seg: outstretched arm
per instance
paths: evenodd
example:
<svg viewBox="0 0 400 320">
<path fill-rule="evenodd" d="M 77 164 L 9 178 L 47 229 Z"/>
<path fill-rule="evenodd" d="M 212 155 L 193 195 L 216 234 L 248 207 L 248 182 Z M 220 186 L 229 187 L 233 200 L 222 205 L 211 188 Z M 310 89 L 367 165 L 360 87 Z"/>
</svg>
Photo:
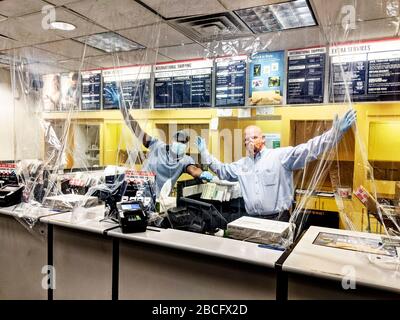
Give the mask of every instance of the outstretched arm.
<svg viewBox="0 0 400 320">
<path fill-rule="evenodd" d="M 307 142 L 291 148 L 290 147 L 289 151 L 282 160 L 282 165 L 289 170 L 303 169 L 306 163 L 317 159 L 320 154 L 331 149 L 336 143 L 340 141 L 344 134 L 349 130 L 356 120 L 356 111 L 351 108 L 339 121 L 337 115 L 331 129 L 323 134 L 311 139 Z"/>
<path fill-rule="evenodd" d="M 121 106 L 120 110 L 121 110 L 124 120 L 126 124 L 138 139 L 142 141 L 143 144 L 147 149 L 152 139 L 152 137 L 145 132 L 140 126 L 138 122 L 133 118 L 129 112 L 129 111 L 125 106 Z"/>
<path fill-rule="evenodd" d="M 209 182 L 212 181 L 214 176 L 209 172 L 208 171 L 204 171 L 194 165 L 190 165 L 186 168 L 186 172 L 192 176 L 192 177 L 201 179 Z"/>
<path fill-rule="evenodd" d="M 230 164 L 225 164 L 221 162 L 213 156 L 208 152 L 204 138 L 197 137 L 196 141 L 196 145 L 201 155 L 202 162 L 209 165 L 212 171 L 214 171 L 220 179 L 224 180 L 233 181 L 237 181 L 240 173 L 241 169 L 239 162 L 235 162 Z"/>
</svg>

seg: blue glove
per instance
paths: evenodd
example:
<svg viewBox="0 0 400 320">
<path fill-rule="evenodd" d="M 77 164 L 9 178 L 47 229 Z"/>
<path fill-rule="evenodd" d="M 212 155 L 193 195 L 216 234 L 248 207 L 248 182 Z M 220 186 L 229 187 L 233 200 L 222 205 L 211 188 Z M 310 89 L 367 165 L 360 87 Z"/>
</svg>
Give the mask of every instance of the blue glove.
<svg viewBox="0 0 400 320">
<path fill-rule="evenodd" d="M 199 136 L 196 139 L 195 144 L 199 151 L 201 153 L 207 149 L 206 144 L 205 139 Z"/>
<path fill-rule="evenodd" d="M 338 116 L 336 114 L 335 125 L 339 131 L 339 134 L 342 135 L 349 130 L 354 123 L 355 123 L 356 119 L 356 111 L 353 109 L 351 109 L 346 112 L 346 113 L 342 118 L 338 120 Z"/>
<path fill-rule="evenodd" d="M 209 182 L 212 181 L 214 176 L 209 172 L 207 171 L 203 171 L 200 176 L 199 178 L 202 180 L 205 180 Z"/>
<path fill-rule="evenodd" d="M 114 105 L 118 105 L 119 104 L 120 96 L 118 92 L 117 93 L 117 89 L 111 86 L 112 87 L 104 88 L 105 93 L 110 100 L 111 100 Z"/>
</svg>

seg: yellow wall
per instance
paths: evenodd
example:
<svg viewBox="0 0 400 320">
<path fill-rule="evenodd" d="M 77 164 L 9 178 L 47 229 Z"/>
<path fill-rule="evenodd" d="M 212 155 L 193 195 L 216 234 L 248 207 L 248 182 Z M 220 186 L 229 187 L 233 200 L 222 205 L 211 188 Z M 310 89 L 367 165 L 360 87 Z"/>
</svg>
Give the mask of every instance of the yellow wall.
<svg viewBox="0 0 400 320">
<path fill-rule="evenodd" d="M 370 128 L 369 133 L 368 156 L 369 160 L 382 161 L 389 161 L 400 162 L 400 121 L 375 121 L 371 119 L 369 126 Z"/>
</svg>

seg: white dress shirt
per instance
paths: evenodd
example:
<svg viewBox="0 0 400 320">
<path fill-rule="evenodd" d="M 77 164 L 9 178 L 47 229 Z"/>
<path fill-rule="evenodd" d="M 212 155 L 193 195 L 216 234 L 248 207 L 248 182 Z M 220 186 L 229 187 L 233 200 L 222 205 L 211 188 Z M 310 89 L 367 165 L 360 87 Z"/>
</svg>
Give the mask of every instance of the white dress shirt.
<svg viewBox="0 0 400 320">
<path fill-rule="evenodd" d="M 252 216 L 263 215 L 273 215 L 289 209 L 292 204 L 294 192 L 293 181 L 293 170 L 301 169 L 305 166 L 306 162 L 316 160 L 319 155 L 333 147 L 335 143 L 339 140 L 339 136 L 336 130 L 332 129 L 319 136 L 311 139 L 307 142 L 294 147 L 286 147 L 274 149 L 266 149 L 265 147 L 253 158 L 248 156 L 229 164 L 222 163 L 214 157 L 206 149 L 201 153 L 202 157 L 202 162 L 209 165 L 212 170 L 217 174 L 220 179 L 231 181 L 239 181 L 247 213 Z"/>
</svg>

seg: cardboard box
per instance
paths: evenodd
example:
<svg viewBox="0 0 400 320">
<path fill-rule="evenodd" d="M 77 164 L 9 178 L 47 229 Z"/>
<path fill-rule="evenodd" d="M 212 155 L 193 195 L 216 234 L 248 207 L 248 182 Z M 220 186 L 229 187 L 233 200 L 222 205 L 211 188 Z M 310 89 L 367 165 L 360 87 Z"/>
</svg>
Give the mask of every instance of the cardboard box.
<svg viewBox="0 0 400 320">
<path fill-rule="evenodd" d="M 368 212 L 373 213 L 377 213 L 378 211 L 377 206 L 379 205 L 378 203 L 374 198 L 367 190 L 367 189 L 360 185 L 358 189 L 354 191 L 353 192 L 357 199 L 359 199 L 362 204 L 367 208 Z"/>
</svg>

